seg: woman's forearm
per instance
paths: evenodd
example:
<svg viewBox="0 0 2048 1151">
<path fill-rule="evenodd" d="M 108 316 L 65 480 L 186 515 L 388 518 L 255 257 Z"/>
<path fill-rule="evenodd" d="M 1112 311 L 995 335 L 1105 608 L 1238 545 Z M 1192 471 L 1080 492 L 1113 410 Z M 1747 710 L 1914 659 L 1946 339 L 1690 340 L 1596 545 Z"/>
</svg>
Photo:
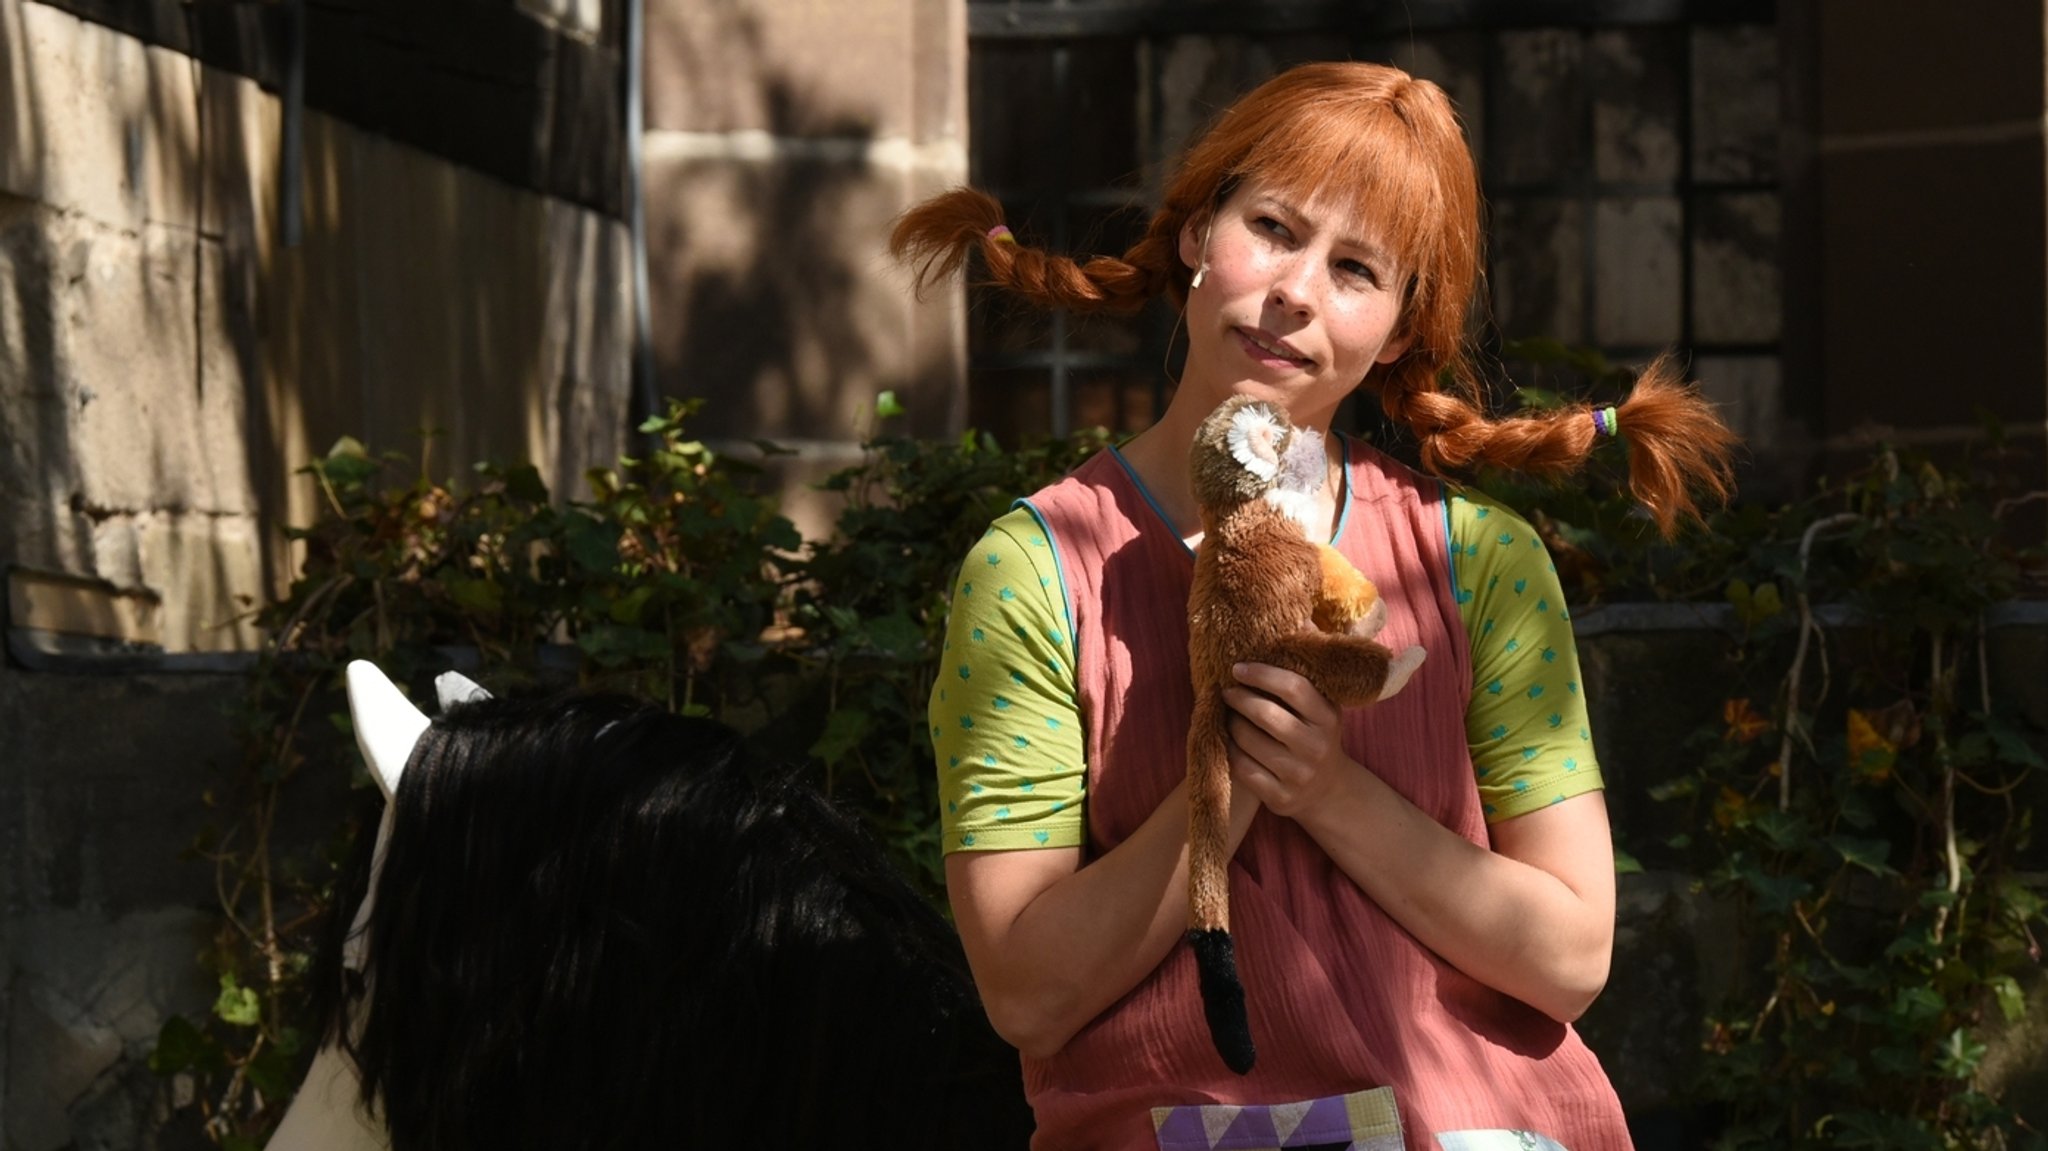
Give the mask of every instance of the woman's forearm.
<svg viewBox="0 0 2048 1151">
<path fill-rule="evenodd" d="M 1187 925 L 1187 804 L 1181 783 L 1128 838 L 1096 861 L 1078 868 L 1079 849 L 952 854 L 947 860 L 949 893 L 983 1003 L 998 1033 L 1025 1053 L 1040 1057 L 1056 1053 L 1071 1037 L 1150 974 L 1183 936 Z M 1233 852 L 1248 828 L 1257 803 L 1240 792 L 1233 804 L 1228 845 Z"/>
<path fill-rule="evenodd" d="M 1516 838 L 1535 847 L 1522 853 L 1530 862 L 1473 843 L 1428 817 L 1369 770 L 1359 766 L 1334 788 L 1327 800 L 1295 816 L 1338 865 L 1373 900 L 1423 944 L 1468 975 L 1565 1023 L 1577 1019 L 1603 988 L 1610 964 L 1614 917 L 1612 857 L 1603 805 L 1597 792 L 1520 818 L 1546 822 L 1516 827 Z"/>
</svg>

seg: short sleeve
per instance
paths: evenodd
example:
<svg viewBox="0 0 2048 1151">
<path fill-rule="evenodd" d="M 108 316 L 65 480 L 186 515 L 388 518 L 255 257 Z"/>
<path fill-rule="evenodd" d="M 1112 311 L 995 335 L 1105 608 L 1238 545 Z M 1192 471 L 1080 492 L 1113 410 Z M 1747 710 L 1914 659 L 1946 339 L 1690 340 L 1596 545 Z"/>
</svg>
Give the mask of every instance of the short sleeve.
<svg viewBox="0 0 2048 1151">
<path fill-rule="evenodd" d="M 1559 578 L 1538 534 L 1520 515 L 1478 493 L 1453 493 L 1448 510 L 1455 590 L 1470 642 L 1474 682 L 1467 712 L 1468 739 L 1486 820 L 1496 823 L 1604 786 L 1594 752 L 1576 647 Z"/>
<path fill-rule="evenodd" d="M 939 776 L 944 851 L 1080 846 L 1084 841 L 1083 796 L 1086 774 L 1063 589 L 1046 532 L 1028 509 L 1020 508 L 998 519 L 965 559 L 953 593 L 944 646 L 928 709 Z"/>
</svg>

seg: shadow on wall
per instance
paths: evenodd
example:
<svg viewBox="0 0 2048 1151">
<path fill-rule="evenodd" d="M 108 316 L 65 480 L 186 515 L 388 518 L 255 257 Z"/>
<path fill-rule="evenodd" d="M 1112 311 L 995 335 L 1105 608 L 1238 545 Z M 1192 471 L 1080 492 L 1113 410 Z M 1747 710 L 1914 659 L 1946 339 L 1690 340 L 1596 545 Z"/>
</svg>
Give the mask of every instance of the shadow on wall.
<svg viewBox="0 0 2048 1151">
<path fill-rule="evenodd" d="M 884 264 L 887 223 L 902 206 L 909 175 L 877 167 L 872 155 L 876 130 L 871 118 L 828 107 L 771 59 L 759 19 L 737 0 L 712 0 L 691 17 L 655 30 L 667 40 L 649 54 L 669 59 L 684 77 L 744 77 L 746 94 L 695 89 L 690 95 L 691 118 L 753 129 L 740 134 L 691 133 L 682 153 L 658 152 L 649 160 L 649 242 L 660 387 L 664 395 L 708 397 L 700 430 L 714 438 L 846 438 L 879 389 L 904 386 L 903 372 L 886 366 L 909 329 L 901 299 L 876 292 L 873 272 Z M 758 107 L 732 109 L 718 106 L 758 93 Z"/>
<path fill-rule="evenodd" d="M 255 83 L 42 6 L 0 0 L 0 260 L 5 262 L 0 394 L 10 432 L 0 450 L 0 506 L 7 522 L 0 561 L 95 576 L 164 596 L 167 647 L 251 647 L 255 630 L 230 618 L 288 580 L 293 566 L 280 529 L 315 515 L 317 492 L 294 472 L 344 434 L 415 457 L 430 449 L 435 475 L 487 458 L 533 460 L 562 494 L 577 495 L 584 466 L 613 458 L 623 442 L 626 379 L 625 230 L 618 222 L 524 191 L 310 112 L 305 118 L 303 243 L 284 249 L 278 208 L 285 110 Z"/>
</svg>

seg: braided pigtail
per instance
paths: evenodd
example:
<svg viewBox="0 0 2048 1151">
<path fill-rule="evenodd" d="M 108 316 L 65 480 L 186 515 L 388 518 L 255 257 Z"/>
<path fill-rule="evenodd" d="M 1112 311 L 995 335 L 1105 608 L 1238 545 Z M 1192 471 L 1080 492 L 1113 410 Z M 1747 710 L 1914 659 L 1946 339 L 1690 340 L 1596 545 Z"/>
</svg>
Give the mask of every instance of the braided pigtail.
<svg viewBox="0 0 2048 1151">
<path fill-rule="evenodd" d="M 1177 268 L 1184 280 L 1186 272 L 1174 257 L 1169 229 L 1161 239 L 1161 221 L 1156 216 L 1146 235 L 1122 257 L 1096 256 L 1083 263 L 1024 245 L 1005 227 L 1000 203 L 982 192 L 963 187 L 950 190 L 910 209 L 897 222 L 890 238 L 890 254 L 914 268 L 918 293 L 956 273 L 971 252 L 979 254 L 992 282 L 1047 309 L 1124 314 L 1136 312 L 1153 296 L 1170 289 L 1169 276 Z"/>
<path fill-rule="evenodd" d="M 1389 417 L 1408 426 L 1419 440 L 1421 464 L 1432 473 L 1463 471 L 1482 464 L 1544 479 L 1564 478 L 1582 469 L 1601 435 L 1621 434 L 1628 444 L 1630 490 L 1668 537 L 1683 519 L 1702 520 L 1696 493 L 1724 503 L 1733 490 L 1731 457 L 1738 440 L 1694 386 L 1684 383 L 1670 356 L 1663 356 L 1644 370 L 1626 400 L 1612 407 L 1580 404 L 1541 414 L 1489 419 L 1476 405 L 1456 395 L 1415 386 L 1414 379 L 1390 379 L 1381 392 L 1382 405 Z"/>
</svg>

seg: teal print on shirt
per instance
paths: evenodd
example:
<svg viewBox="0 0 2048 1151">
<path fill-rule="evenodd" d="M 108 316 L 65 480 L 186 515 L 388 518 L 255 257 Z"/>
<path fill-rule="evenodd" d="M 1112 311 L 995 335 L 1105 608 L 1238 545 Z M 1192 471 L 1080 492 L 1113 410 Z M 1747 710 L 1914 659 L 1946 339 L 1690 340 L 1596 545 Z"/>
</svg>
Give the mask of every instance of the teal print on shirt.
<svg viewBox="0 0 2048 1151">
<path fill-rule="evenodd" d="M 984 789 L 982 785 L 978 783 L 971 783 L 970 788 L 971 794 L 980 795 Z"/>
<path fill-rule="evenodd" d="M 1045 717 L 1045 722 L 1049 729 L 1058 730 L 1061 726 L 1060 721 L 1054 717 Z"/>
<path fill-rule="evenodd" d="M 1527 579 L 1518 579 L 1514 581 L 1513 590 L 1517 595 L 1523 594 L 1527 586 Z"/>
<path fill-rule="evenodd" d="M 1513 653 L 1519 649 L 1519 640 L 1515 638 L 1509 638 L 1503 647 L 1503 651 L 1507 653 Z"/>
<path fill-rule="evenodd" d="M 997 766 L 997 758 L 992 754 L 985 754 L 983 758 L 984 766 L 989 767 L 993 767 Z"/>
<path fill-rule="evenodd" d="M 1556 649 L 1547 647 L 1542 650 L 1541 657 L 1545 663 L 1555 662 L 1557 655 Z"/>
<path fill-rule="evenodd" d="M 1524 747 L 1520 749 L 1520 753 L 1524 762 L 1534 761 L 1538 754 L 1538 749 L 1534 747 Z M 1517 790 L 1521 790 L 1526 785 L 1525 781 L 1517 780 Z"/>
<path fill-rule="evenodd" d="M 971 596 L 973 592 L 973 584 L 969 581 L 962 584 L 961 591 L 964 596 Z"/>
<path fill-rule="evenodd" d="M 1013 682 L 1019 685 L 1023 685 L 1027 682 L 1021 671 L 1011 670 L 1009 674 Z"/>
<path fill-rule="evenodd" d="M 1575 758 L 1568 758 L 1563 761 L 1564 768 L 1568 771 L 1576 771 L 1578 766 Z"/>
<path fill-rule="evenodd" d="M 1583 741 L 1588 741 L 1590 737 L 1586 728 L 1582 727 L 1579 730 L 1579 738 Z"/>
<path fill-rule="evenodd" d="M 1547 724 L 1553 730 L 1561 728 L 1563 721 L 1561 714 L 1553 713 L 1547 717 Z"/>
<path fill-rule="evenodd" d="M 1498 725 L 1489 732 L 1492 739 L 1497 740 L 1505 739 L 1509 733 L 1509 729 L 1504 725 Z"/>
<path fill-rule="evenodd" d="M 1503 532 L 1497 538 L 1497 543 L 1502 546 L 1507 546 L 1513 543 L 1514 538 L 1511 533 Z"/>
<path fill-rule="evenodd" d="M 1514 790 L 1518 792 L 1526 791 L 1529 785 L 1527 780 L 1518 779 L 1514 781 Z"/>
<path fill-rule="evenodd" d="M 964 680 L 971 678 L 971 671 L 968 665 L 961 665 L 957 670 L 960 678 Z"/>
<path fill-rule="evenodd" d="M 1048 832 L 1043 830 L 1038 830 L 1033 833 L 1035 840 L 1042 846 L 1048 843 L 1050 837 Z"/>
<path fill-rule="evenodd" d="M 1029 740 L 1021 734 L 1013 737 L 1014 746 L 1019 749 L 1029 748 L 1030 744 Z"/>
<path fill-rule="evenodd" d="M 1530 686 L 1527 692 L 1527 698 L 1534 699 L 1541 697 L 1544 692 L 1544 687 L 1540 684 Z"/>
<path fill-rule="evenodd" d="M 1491 508 L 1484 506 L 1479 506 L 1474 509 L 1474 519 L 1485 519 L 1491 514 Z"/>
<path fill-rule="evenodd" d="M 1482 631 L 1482 636 L 1489 635 L 1495 626 L 1495 620 L 1488 619 L 1483 622 Z"/>
<path fill-rule="evenodd" d="M 987 553 L 985 557 L 987 564 L 991 566 L 999 566 L 1001 559 L 1000 555 L 996 553 Z"/>
<path fill-rule="evenodd" d="M 1029 780 L 1024 780 L 1019 785 L 1021 790 L 1027 793 L 1034 791 L 1035 787 L 1035 781 Z"/>
<path fill-rule="evenodd" d="M 1539 599 L 1537 606 L 1538 613 L 1547 613 L 1549 610 L 1549 605 L 1547 599 Z"/>
<path fill-rule="evenodd" d="M 993 699 L 993 706 L 998 710 L 1006 710 L 1011 706 L 1011 702 L 1005 697 L 998 695 Z"/>
<path fill-rule="evenodd" d="M 997 819 L 1002 820 L 1007 820 L 1010 816 L 1011 812 L 1009 807 L 1005 806 L 998 809 L 995 813 Z"/>
<path fill-rule="evenodd" d="M 972 846 L 975 841 L 975 836 L 971 833 L 962 835 L 961 842 L 963 846 Z"/>
<path fill-rule="evenodd" d="M 1497 695 L 1501 694 L 1504 688 L 1503 682 L 1498 679 L 1494 679 L 1487 684 L 1485 690 L 1492 695 Z"/>
<path fill-rule="evenodd" d="M 1046 542 L 1043 537 L 1037 535 L 1029 536 L 1029 541 L 1032 546 L 1041 547 L 1046 547 Z"/>
<path fill-rule="evenodd" d="M 949 768 L 957 768 L 961 762 L 959 756 L 949 756 Z"/>
<path fill-rule="evenodd" d="M 1577 694 L 1579 690 L 1579 686 L 1576 681 L 1568 681 L 1566 686 L 1569 693 L 1573 694 Z"/>
<path fill-rule="evenodd" d="M 1012 601 L 1017 598 L 1012 588 L 1005 586 L 1000 589 L 999 598 L 1004 601 Z"/>
<path fill-rule="evenodd" d="M 1461 605 L 1471 602 L 1474 598 L 1475 594 L 1472 590 L 1466 589 L 1459 589 L 1456 593 L 1456 602 Z"/>
<path fill-rule="evenodd" d="M 1059 646 L 1063 644 L 1063 635 L 1058 629 L 1050 629 L 1047 634 L 1049 639 L 1055 646 Z"/>
<path fill-rule="evenodd" d="M 971 632 L 971 638 L 978 643 L 985 643 L 986 639 L 985 631 L 979 627 L 975 627 Z"/>
</svg>

